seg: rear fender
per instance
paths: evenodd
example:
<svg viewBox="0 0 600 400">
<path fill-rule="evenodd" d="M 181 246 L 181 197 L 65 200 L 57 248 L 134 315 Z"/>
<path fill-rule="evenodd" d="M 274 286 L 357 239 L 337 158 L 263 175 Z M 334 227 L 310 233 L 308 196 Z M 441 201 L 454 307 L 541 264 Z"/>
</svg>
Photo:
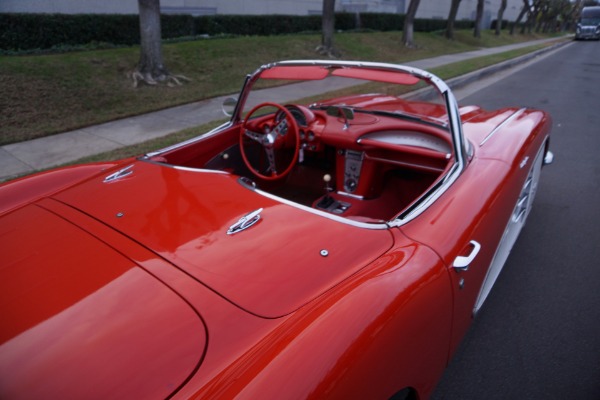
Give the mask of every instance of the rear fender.
<svg viewBox="0 0 600 400">
<path fill-rule="evenodd" d="M 403 242 L 378 260 L 318 299 L 293 314 L 243 358 L 232 370 L 236 377 L 219 377 L 219 382 L 233 382 L 229 388 L 220 387 L 217 397 L 276 399 L 291 393 L 298 398 L 389 398 L 402 389 L 410 387 L 421 396 L 428 397 L 446 366 L 450 334 L 452 301 L 448 277 L 438 256 L 427 247 L 396 237 Z M 202 392 L 199 397 L 211 397 L 217 393 Z"/>
</svg>

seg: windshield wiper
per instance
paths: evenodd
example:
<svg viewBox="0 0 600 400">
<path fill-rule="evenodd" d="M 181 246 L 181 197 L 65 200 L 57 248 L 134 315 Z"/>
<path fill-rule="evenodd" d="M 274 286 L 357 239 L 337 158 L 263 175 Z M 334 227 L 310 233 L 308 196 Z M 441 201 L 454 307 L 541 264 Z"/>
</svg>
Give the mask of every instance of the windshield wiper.
<svg viewBox="0 0 600 400">
<path fill-rule="evenodd" d="M 326 110 L 332 107 L 335 107 L 349 109 L 356 113 L 360 113 L 384 116 L 403 119 L 426 124 L 431 126 L 447 128 L 448 126 L 447 122 L 439 119 L 426 116 L 421 116 L 401 111 L 395 111 L 375 110 L 356 107 L 345 105 L 328 105 L 314 104 L 309 107 L 315 109 Z"/>
</svg>

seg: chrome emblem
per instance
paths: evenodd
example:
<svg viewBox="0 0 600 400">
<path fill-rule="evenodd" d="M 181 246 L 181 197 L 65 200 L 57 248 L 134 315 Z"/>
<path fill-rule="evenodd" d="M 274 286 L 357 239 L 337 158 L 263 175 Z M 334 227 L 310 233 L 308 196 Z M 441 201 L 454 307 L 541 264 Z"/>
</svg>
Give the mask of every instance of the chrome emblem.
<svg viewBox="0 0 600 400">
<path fill-rule="evenodd" d="M 263 208 L 254 211 L 246 215 L 241 218 L 234 224 L 230 226 L 227 232 L 228 235 L 232 235 L 240 232 L 251 227 L 261 219 L 260 214 L 263 210 Z"/>
<path fill-rule="evenodd" d="M 521 169 L 525 167 L 525 165 L 527 165 L 529 158 L 527 155 L 522 161 L 521 160 L 520 167 Z"/>
<path fill-rule="evenodd" d="M 130 165 L 112 174 L 105 177 L 103 182 L 105 183 L 109 183 L 117 181 L 133 173 L 133 165 Z"/>
</svg>

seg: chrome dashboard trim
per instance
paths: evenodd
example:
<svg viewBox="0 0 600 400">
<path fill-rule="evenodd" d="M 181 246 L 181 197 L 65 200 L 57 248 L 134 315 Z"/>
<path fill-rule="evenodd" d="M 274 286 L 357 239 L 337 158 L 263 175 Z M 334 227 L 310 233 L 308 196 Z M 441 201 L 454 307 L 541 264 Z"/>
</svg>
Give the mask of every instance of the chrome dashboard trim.
<svg viewBox="0 0 600 400">
<path fill-rule="evenodd" d="M 417 131 L 407 130 L 382 130 L 364 135 L 357 140 L 358 144 L 367 139 L 393 145 L 413 146 L 443 153 L 447 153 L 452 150 L 448 142 L 431 134 Z"/>
</svg>

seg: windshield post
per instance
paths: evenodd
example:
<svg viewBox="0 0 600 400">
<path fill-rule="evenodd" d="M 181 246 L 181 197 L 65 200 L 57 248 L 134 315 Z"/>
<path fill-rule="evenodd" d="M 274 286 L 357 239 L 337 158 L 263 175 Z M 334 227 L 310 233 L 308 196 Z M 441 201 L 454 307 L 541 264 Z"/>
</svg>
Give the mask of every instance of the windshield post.
<svg viewBox="0 0 600 400">
<path fill-rule="evenodd" d="M 238 97 L 237 102 L 230 119 L 231 123 L 234 124 L 241 121 L 242 119 L 243 106 L 245 102 L 252 85 L 250 83 L 252 76 L 256 75 L 256 71 L 253 75 L 246 75 L 242 88 Z"/>
<path fill-rule="evenodd" d="M 462 171 L 466 163 L 467 157 L 467 151 L 462 130 L 462 124 L 457 102 L 454 96 L 450 90 L 447 90 L 443 93 L 446 100 L 446 105 L 448 112 L 449 124 L 453 136 L 454 148 L 457 163 L 459 167 L 459 171 Z"/>
</svg>

